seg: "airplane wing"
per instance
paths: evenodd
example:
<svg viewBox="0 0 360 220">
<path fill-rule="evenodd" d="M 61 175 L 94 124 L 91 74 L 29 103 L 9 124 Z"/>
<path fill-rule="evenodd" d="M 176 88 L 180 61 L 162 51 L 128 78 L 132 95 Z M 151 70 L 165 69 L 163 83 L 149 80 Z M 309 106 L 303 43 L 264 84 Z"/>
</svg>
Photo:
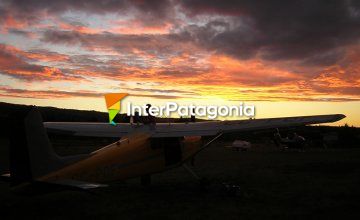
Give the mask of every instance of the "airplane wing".
<svg viewBox="0 0 360 220">
<path fill-rule="evenodd" d="M 109 137 L 120 137 L 133 132 L 142 132 L 149 133 L 153 137 L 171 137 L 194 136 L 212 136 L 220 133 L 225 133 L 243 131 L 247 131 L 260 130 L 274 128 L 298 126 L 334 122 L 335 122 L 344 118 L 347 116 L 340 114 L 333 114 L 329 115 L 302 116 L 294 117 L 270 118 L 226 121 L 221 121 L 178 123 L 159 123 L 150 125 L 123 123 L 119 123 L 115 126 L 105 123 L 63 122 L 45 122 L 44 124 L 48 131 L 57 133 L 70 134 L 76 136 Z"/>
</svg>

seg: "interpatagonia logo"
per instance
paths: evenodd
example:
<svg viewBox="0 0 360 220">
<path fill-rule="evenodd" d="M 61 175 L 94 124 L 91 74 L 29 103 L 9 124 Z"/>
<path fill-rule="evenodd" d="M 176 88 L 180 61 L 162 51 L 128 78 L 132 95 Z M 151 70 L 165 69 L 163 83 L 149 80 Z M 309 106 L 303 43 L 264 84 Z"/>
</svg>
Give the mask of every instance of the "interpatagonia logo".
<svg viewBox="0 0 360 220">
<path fill-rule="evenodd" d="M 174 102 L 166 102 L 165 105 L 156 106 L 148 105 L 150 104 L 136 105 L 129 102 L 127 104 L 127 116 L 134 116 L 136 115 L 141 116 L 148 116 L 150 115 L 156 117 L 171 117 L 172 114 L 176 114 L 181 117 L 200 116 L 198 117 L 207 118 L 211 120 L 215 119 L 219 116 L 224 117 L 244 117 L 253 118 L 255 115 L 255 106 L 251 105 L 241 102 L 237 105 L 196 105 L 192 104 L 188 105 L 180 105 Z M 105 98 L 109 116 L 109 123 L 112 125 L 117 125 L 113 120 L 120 111 L 120 107 L 121 105 L 120 101 L 125 97 L 129 95 L 128 93 L 108 93 L 110 94 L 105 94 Z"/>
<path fill-rule="evenodd" d="M 129 94 L 127 93 L 107 93 L 109 94 L 105 94 L 105 98 L 106 104 L 108 110 L 109 118 L 109 123 L 113 125 L 117 125 L 116 124 L 113 120 L 115 117 L 120 111 L 120 101 Z"/>
</svg>

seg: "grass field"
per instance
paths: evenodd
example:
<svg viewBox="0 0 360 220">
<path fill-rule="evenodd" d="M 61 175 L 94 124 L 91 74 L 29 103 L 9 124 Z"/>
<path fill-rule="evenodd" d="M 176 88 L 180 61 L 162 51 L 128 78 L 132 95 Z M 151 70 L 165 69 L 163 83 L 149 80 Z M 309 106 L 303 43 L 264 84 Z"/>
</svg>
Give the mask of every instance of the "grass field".
<svg viewBox="0 0 360 220">
<path fill-rule="evenodd" d="M 114 184 L 107 188 L 97 190 L 94 194 L 83 192 L 77 192 L 67 191 L 30 197 L 11 194 L 7 183 L 0 183 L 0 203 L 1 219 L 19 218 L 26 219 L 52 219 L 75 218 L 106 219 L 320 219 L 360 219 L 360 149 L 310 149 L 305 152 L 290 151 L 284 152 L 268 147 L 256 147 L 252 150 L 247 152 L 238 152 L 222 147 L 229 143 L 219 142 L 202 152 L 196 159 L 196 165 L 194 169 L 202 176 L 212 180 L 206 190 L 202 190 L 196 182 L 182 167 L 152 176 L 152 185 L 148 187 L 141 186 L 138 179 L 130 180 L 125 183 Z M 6 162 L 4 146 L 7 141 L 1 140 L 1 161 Z M 240 190 L 229 190 L 224 183 L 240 186 Z M 63 150 L 71 152 L 71 146 L 64 144 Z M 57 148 L 61 150 L 61 145 L 57 144 Z"/>
<path fill-rule="evenodd" d="M 196 165 L 194 169 L 202 176 L 211 180 L 211 184 L 203 191 L 193 178 L 182 168 L 177 169 L 154 175 L 152 186 L 148 187 L 141 186 L 138 179 L 130 180 L 124 183 L 114 184 L 107 188 L 98 190 L 93 194 L 84 192 L 77 192 L 67 191 L 30 197 L 11 194 L 6 183 L 0 183 L 1 219 L 19 218 L 34 219 L 51 219 L 76 218 L 107 219 L 218 219 L 311 219 L 325 218 L 360 219 L 360 149 L 343 149 L 339 150 L 331 149 L 314 149 L 303 152 L 292 151 L 284 152 L 278 151 L 271 148 L 260 147 L 248 152 L 237 152 L 221 147 L 228 143 L 221 142 L 214 145 L 201 153 L 196 159 Z M 228 188 L 224 185 L 233 185 L 240 186 L 240 191 L 236 188 Z"/>
</svg>

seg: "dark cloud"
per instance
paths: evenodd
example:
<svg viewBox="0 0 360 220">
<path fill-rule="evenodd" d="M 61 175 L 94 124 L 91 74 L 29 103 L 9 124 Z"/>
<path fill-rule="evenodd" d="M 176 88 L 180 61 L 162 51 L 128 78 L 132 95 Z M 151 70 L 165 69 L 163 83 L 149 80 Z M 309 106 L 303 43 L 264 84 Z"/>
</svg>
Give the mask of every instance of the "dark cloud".
<svg viewBox="0 0 360 220">
<path fill-rule="evenodd" d="M 211 70 L 211 68 L 205 65 L 200 67 L 193 64 L 192 66 L 178 65 L 180 66 L 171 66 L 162 68 L 160 72 L 159 70 L 157 73 L 158 76 L 163 78 L 167 78 L 171 77 L 180 79 L 183 78 L 190 78 L 195 76 L 198 77 L 206 74 L 210 72 Z"/>
<path fill-rule="evenodd" d="M 72 91 L 50 90 L 35 90 L 19 89 L 1 86 L 0 87 L 0 91 L 2 91 L 1 97 L 2 96 L 18 97 L 25 98 L 36 98 L 40 99 L 53 98 L 61 98 L 80 97 L 99 97 L 103 96 L 103 94 L 90 91 Z"/>
<path fill-rule="evenodd" d="M 38 21 L 39 17 L 35 15 L 44 14 L 55 15 L 70 11 L 84 12 L 90 14 L 95 14 L 118 13 L 124 14 L 128 13 L 135 14 L 145 19 L 142 20 L 145 25 L 157 25 L 161 24 L 165 21 L 171 19 L 171 13 L 173 8 L 171 7 L 170 1 L 163 0 L 143 1 L 119 0 L 75 0 L 77 1 L 69 0 L 58 0 L 54 1 L 42 0 L 3 0 L 0 10 L 0 13 L 2 10 L 4 15 L 6 13 L 19 20 L 26 21 Z"/>
<path fill-rule="evenodd" d="M 343 58 L 344 58 L 346 52 L 344 48 L 342 47 L 340 48 L 335 48 L 331 50 L 322 52 L 323 53 L 315 53 L 314 55 L 307 57 L 303 58 L 302 62 L 301 60 L 301 65 L 318 66 L 329 66 L 339 61 Z"/>
<path fill-rule="evenodd" d="M 127 89 L 127 90 L 139 92 L 143 92 L 158 93 L 175 93 L 191 95 L 197 95 L 197 93 L 189 91 L 180 90 L 176 89 L 151 89 L 135 88 L 131 88 Z"/>
<path fill-rule="evenodd" d="M 315 84 L 310 82 L 308 86 L 314 91 L 317 92 L 324 94 L 328 94 L 345 95 L 360 96 L 360 87 L 358 86 L 340 86 L 336 87 L 320 85 Z"/>
<path fill-rule="evenodd" d="M 328 0 L 298 1 L 279 0 L 275 1 L 247 0 L 231 1 L 201 0 L 189 1 L 182 1 L 183 8 L 191 16 L 200 15 L 217 15 L 228 16 L 232 21 L 237 23 L 234 28 L 226 19 L 216 23 L 212 21 L 203 26 L 195 26 L 185 27 L 181 34 L 184 38 L 187 36 L 197 42 L 211 49 L 243 59 L 251 58 L 259 54 L 263 59 L 272 60 L 297 59 L 304 59 L 310 57 L 321 57 L 313 62 L 319 61 L 320 64 L 324 64 L 322 57 L 330 54 L 334 54 L 338 51 L 338 47 L 354 44 L 358 42 L 360 35 L 360 9 L 358 1 Z M 326 63 L 334 62 L 338 59 L 326 59 Z M 339 58 L 339 52 L 336 58 Z"/>
<path fill-rule="evenodd" d="M 154 98 L 161 99 L 165 99 L 169 100 L 170 98 L 170 100 L 183 98 L 183 96 L 171 95 L 165 95 L 149 94 L 131 94 L 131 96 L 142 97 Z"/>
<path fill-rule="evenodd" d="M 292 101 L 296 101 L 315 102 L 347 102 L 360 101 L 360 99 L 358 98 L 347 98 L 327 97 L 320 98 L 302 97 L 294 97 L 290 98 L 287 96 L 275 96 L 271 95 L 273 96 L 268 96 L 258 97 L 255 99 L 250 99 L 252 98 L 246 99 L 242 98 L 229 100 L 232 101 L 236 101 L 240 102 L 247 101 L 275 101 L 279 100 Z"/>
<path fill-rule="evenodd" d="M 170 1 L 164 0 L 141 1 L 121 0 L 79 0 L 75 1 L 71 0 L 60 0 L 56 1 L 40 0 L 3 0 L 3 4 L 8 8 L 21 11 L 24 13 L 31 13 L 43 10 L 53 13 L 60 13 L 65 12 L 71 10 L 82 11 L 91 13 L 95 13 L 122 12 L 129 9 L 133 8 L 138 10 L 144 13 L 151 14 L 157 14 L 159 17 L 166 13 L 166 9 L 170 6 Z"/>
<path fill-rule="evenodd" d="M 100 49 L 111 49 L 120 52 L 128 52 L 133 50 L 134 48 L 148 53 L 155 54 L 160 54 L 165 55 L 181 49 L 178 45 L 174 45 L 175 42 L 170 39 L 167 35 L 141 34 L 143 35 L 123 34 L 116 34 L 105 32 L 94 34 L 89 34 L 81 33 L 74 31 L 69 31 L 47 30 L 43 36 L 42 41 L 55 44 L 75 45 L 78 44 L 91 50 Z"/>
<path fill-rule="evenodd" d="M 0 86 L 0 90 L 1 92 L 0 96 L 12 97 L 27 98 L 47 99 L 52 98 L 62 98 L 85 97 L 103 97 L 105 93 L 101 93 L 92 91 L 82 90 L 74 91 L 52 90 L 36 90 L 18 89 L 12 88 L 10 87 Z M 141 97 L 145 97 L 163 99 L 175 99 L 182 98 L 181 96 L 171 95 L 155 95 L 157 94 L 152 95 L 148 94 L 130 94 L 130 96 Z"/>
<path fill-rule="evenodd" d="M 11 29 L 8 29 L 9 33 L 25 37 L 31 37 L 32 35 L 32 33 L 27 31 L 22 30 L 13 28 L 9 28 Z"/>
</svg>

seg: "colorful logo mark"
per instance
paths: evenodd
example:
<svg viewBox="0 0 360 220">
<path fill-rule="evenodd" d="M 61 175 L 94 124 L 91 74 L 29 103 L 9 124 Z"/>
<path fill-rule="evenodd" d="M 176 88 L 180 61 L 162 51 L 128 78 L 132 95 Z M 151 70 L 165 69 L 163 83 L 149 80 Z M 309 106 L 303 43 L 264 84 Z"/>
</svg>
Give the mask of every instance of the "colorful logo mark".
<svg viewBox="0 0 360 220">
<path fill-rule="evenodd" d="M 112 125 L 116 125 L 116 124 L 113 120 L 120 111 L 120 103 L 121 99 L 122 99 L 128 95 L 127 93 L 108 93 L 110 94 L 105 94 L 105 98 L 106 104 L 108 110 L 109 118 L 109 123 Z"/>
</svg>

